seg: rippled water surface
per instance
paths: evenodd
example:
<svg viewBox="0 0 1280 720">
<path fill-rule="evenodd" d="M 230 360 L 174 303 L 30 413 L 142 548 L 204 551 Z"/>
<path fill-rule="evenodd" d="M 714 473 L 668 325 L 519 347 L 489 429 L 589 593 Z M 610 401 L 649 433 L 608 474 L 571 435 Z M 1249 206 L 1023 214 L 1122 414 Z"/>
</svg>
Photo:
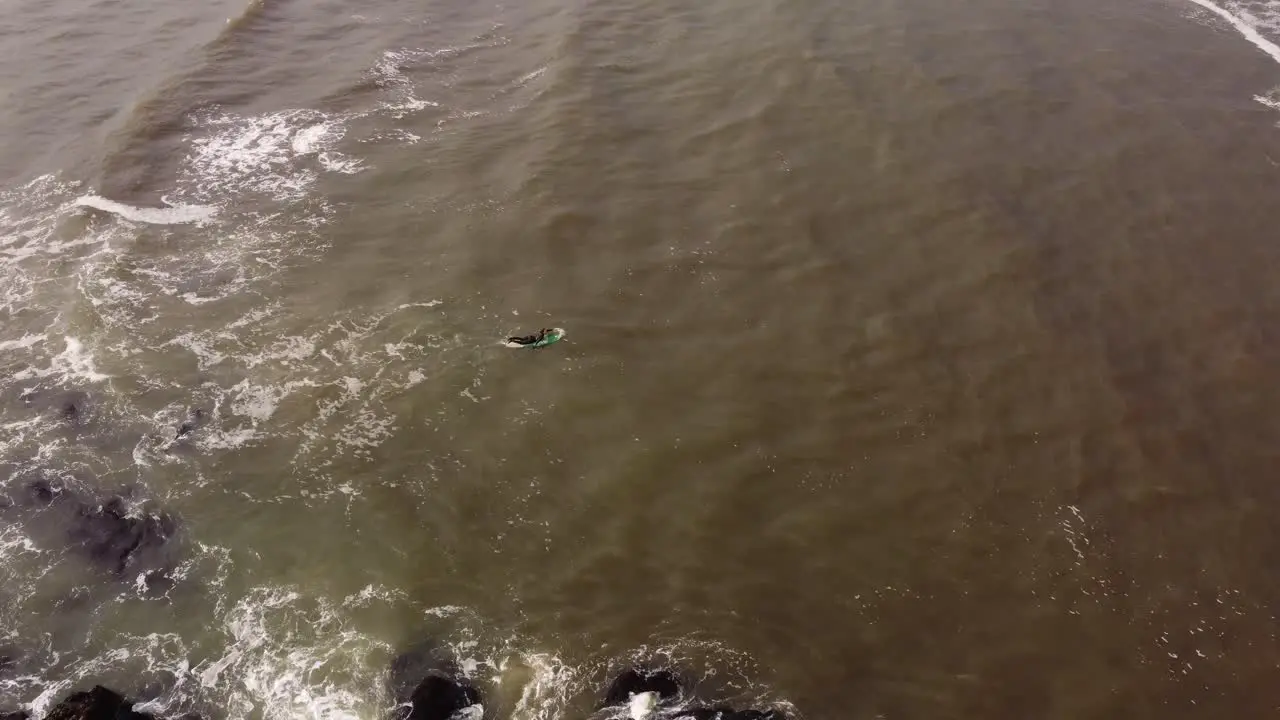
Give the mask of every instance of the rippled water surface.
<svg viewBox="0 0 1280 720">
<path fill-rule="evenodd" d="M 42 711 L 75 687 L 107 683 L 165 713 L 195 711 L 221 718 L 384 718 L 389 659 L 427 637 L 449 645 L 485 693 L 490 718 L 534 720 L 587 717 L 611 671 L 638 660 L 684 667 L 704 699 L 784 708 L 795 718 L 1267 718 L 1280 707 L 1275 467 L 1280 459 L 1280 251 L 1274 221 L 1280 154 L 1280 2 L 1199 0 L 928 0 L 403 2 L 7 0 L 0 4 L 0 471 L 0 657 L 0 708 Z M 110 499 L 169 539 L 148 566 L 104 567 L 67 536 L 69 498 Z M 567 340 L 538 352 L 504 348 L 504 337 L 553 326 L 566 328 Z"/>
</svg>

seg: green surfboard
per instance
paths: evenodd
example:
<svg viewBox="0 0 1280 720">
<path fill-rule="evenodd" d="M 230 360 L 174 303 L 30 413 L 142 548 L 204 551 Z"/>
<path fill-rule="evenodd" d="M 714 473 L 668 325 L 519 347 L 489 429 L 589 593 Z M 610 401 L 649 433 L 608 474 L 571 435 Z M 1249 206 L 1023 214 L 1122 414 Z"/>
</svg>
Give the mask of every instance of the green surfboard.
<svg viewBox="0 0 1280 720">
<path fill-rule="evenodd" d="M 524 344 L 508 341 L 503 344 L 510 348 L 542 348 L 558 342 L 564 338 L 566 334 L 564 328 L 552 328 L 544 337 L 536 342 L 528 344 Z"/>
</svg>

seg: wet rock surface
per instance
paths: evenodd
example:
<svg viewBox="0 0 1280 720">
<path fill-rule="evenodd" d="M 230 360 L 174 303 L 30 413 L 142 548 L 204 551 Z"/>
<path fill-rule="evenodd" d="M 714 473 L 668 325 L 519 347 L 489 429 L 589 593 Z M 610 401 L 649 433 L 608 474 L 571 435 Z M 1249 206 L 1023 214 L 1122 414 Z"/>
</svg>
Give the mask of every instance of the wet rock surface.
<svg viewBox="0 0 1280 720">
<path fill-rule="evenodd" d="M 114 691 L 101 686 L 95 686 L 90 690 L 73 693 L 54 706 L 43 720 L 154 720 L 154 716 L 145 713 L 133 712 L 132 707 L 133 703 Z"/>
<path fill-rule="evenodd" d="M 170 574 L 181 556 L 180 527 L 176 517 L 145 502 L 132 502 L 122 495 L 97 496 L 85 488 L 93 483 L 73 479 L 69 475 L 40 471 L 28 479 L 21 480 L 8 492 L 9 504 L 0 508 L 5 520 L 22 522 L 28 534 L 38 546 L 48 548 L 67 547 L 96 567 L 114 577 L 133 584 L 139 577 L 151 592 L 164 592 L 172 584 Z"/>
<path fill-rule="evenodd" d="M 469 707 L 482 705 L 482 697 L 478 689 L 462 674 L 455 661 L 447 651 L 430 642 L 423 642 L 401 653 L 392 661 L 388 678 L 388 689 L 398 705 L 392 716 L 398 720 L 446 720 Z"/>
<path fill-rule="evenodd" d="M 447 674 L 440 671 L 433 671 L 419 683 L 411 695 L 407 706 L 401 706 L 398 716 L 404 720 L 447 720 L 467 708 L 481 704 L 480 692 L 464 678 Z"/>
<path fill-rule="evenodd" d="M 122 498 L 114 497 L 99 505 L 81 504 L 69 530 L 69 536 L 95 563 L 118 575 L 123 575 L 132 570 L 157 571 L 164 565 L 166 548 L 177 532 L 177 523 L 168 513 L 132 513 Z"/>
</svg>

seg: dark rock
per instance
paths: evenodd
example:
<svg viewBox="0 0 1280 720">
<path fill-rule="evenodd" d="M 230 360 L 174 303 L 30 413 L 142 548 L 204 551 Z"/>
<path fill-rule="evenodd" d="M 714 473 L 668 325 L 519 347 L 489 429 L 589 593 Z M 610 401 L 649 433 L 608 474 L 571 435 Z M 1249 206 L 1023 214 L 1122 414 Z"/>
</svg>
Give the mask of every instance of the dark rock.
<svg viewBox="0 0 1280 720">
<path fill-rule="evenodd" d="M 398 717 L 404 720 L 447 720 L 460 711 L 480 703 L 481 697 L 477 689 L 464 678 L 450 675 L 440 671 L 431 671 L 418 685 L 412 694 L 407 705 L 401 705 Z"/>
<path fill-rule="evenodd" d="M 96 406 L 91 395 L 83 391 L 75 390 L 59 390 L 51 388 L 37 387 L 23 393 L 20 398 L 25 407 L 46 415 L 68 429 L 77 431 L 90 426 L 96 414 Z"/>
<path fill-rule="evenodd" d="M 458 675 L 459 671 L 448 650 L 434 641 L 425 641 L 410 647 L 399 654 L 391 661 L 387 684 L 388 693 L 399 703 L 407 703 L 422 679 L 433 672 L 442 673 L 449 676 Z"/>
<path fill-rule="evenodd" d="M 205 416 L 205 412 L 199 408 L 195 408 L 189 412 L 187 418 L 177 429 L 174 440 L 179 441 L 187 438 L 195 432 L 200 427 L 204 424 Z"/>
<path fill-rule="evenodd" d="M 27 504 L 39 506 L 49 506 L 64 493 L 65 487 L 61 481 L 57 479 L 41 478 L 28 483 L 25 488 L 25 492 Z"/>
<path fill-rule="evenodd" d="M 20 711 L 0 712 L 0 720 L 30 720 L 31 716 L 27 711 L 19 710 Z"/>
<path fill-rule="evenodd" d="M 620 674 L 609 686 L 603 705 L 605 707 L 627 704 L 630 700 L 631 696 L 648 692 L 656 692 L 662 701 L 670 700 L 679 696 L 681 689 L 681 681 L 676 674 L 668 670 L 644 670 L 632 668 Z"/>
<path fill-rule="evenodd" d="M 95 686 L 91 691 L 74 693 L 54 706 L 44 720 L 154 720 L 154 716 L 132 711 L 132 704 L 119 694 L 101 686 Z"/>
<path fill-rule="evenodd" d="M 152 595 L 165 594 L 172 586 L 171 572 L 177 565 L 181 548 L 178 521 L 168 513 L 152 510 L 132 512 L 124 497 L 110 495 L 103 502 L 87 489 L 97 484 L 91 479 L 77 477 L 68 472 L 42 469 L 23 472 L 12 485 L 13 505 L 6 508 L 0 503 L 0 523 L 13 518 L 22 523 L 25 535 L 39 547 L 71 547 L 92 562 L 113 575 L 133 583 L 140 574 L 146 587 Z"/>
<path fill-rule="evenodd" d="M 154 573 L 162 573 L 168 566 L 168 545 L 176 534 L 177 526 L 173 518 L 165 513 L 130 516 L 122 498 L 113 498 L 100 505 L 82 505 L 76 514 L 70 532 L 71 539 L 79 545 L 92 560 L 118 576 L 133 571 L 145 572 L 149 580 Z"/>
<path fill-rule="evenodd" d="M 446 720 L 458 712 L 481 702 L 481 694 L 462 674 L 450 652 L 437 643 L 426 641 L 413 646 L 396 656 L 391 663 L 387 689 L 399 705 L 395 714 L 397 720 Z"/>
<path fill-rule="evenodd" d="M 67 425 L 73 428 L 82 428 L 88 426 L 92 420 L 94 408 L 89 395 L 83 392 L 75 391 L 67 391 L 56 395 L 50 399 L 51 410 L 55 416 Z"/>
</svg>

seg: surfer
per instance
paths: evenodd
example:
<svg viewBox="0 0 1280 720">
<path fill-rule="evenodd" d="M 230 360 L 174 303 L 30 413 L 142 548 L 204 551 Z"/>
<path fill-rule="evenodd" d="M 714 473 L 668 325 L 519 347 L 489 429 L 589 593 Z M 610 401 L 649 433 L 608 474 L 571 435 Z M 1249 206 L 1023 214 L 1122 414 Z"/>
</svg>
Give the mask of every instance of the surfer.
<svg viewBox="0 0 1280 720">
<path fill-rule="evenodd" d="M 535 344 L 545 339 L 549 333 L 553 332 L 552 329 L 544 328 L 534 335 L 520 336 L 515 336 L 508 338 L 508 342 L 520 345 L 530 345 Z"/>
</svg>

